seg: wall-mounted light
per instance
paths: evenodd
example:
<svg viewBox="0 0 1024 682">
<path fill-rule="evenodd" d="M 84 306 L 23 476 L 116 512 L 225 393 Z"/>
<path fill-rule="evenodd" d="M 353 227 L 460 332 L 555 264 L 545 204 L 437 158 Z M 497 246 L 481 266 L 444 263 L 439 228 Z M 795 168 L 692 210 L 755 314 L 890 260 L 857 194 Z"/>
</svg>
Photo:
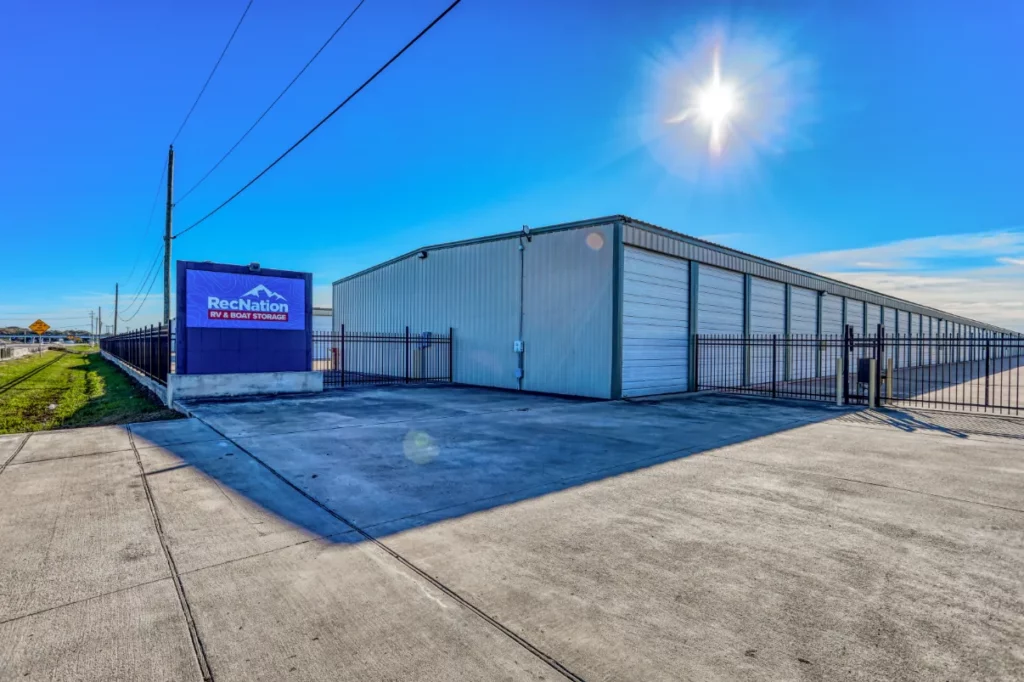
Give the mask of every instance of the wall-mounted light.
<svg viewBox="0 0 1024 682">
<path fill-rule="evenodd" d="M 251 262 L 248 267 L 249 270 L 253 272 L 259 272 L 261 268 L 260 264 L 257 262 Z"/>
<path fill-rule="evenodd" d="M 426 259 L 428 256 L 428 252 L 425 250 L 421 251 L 417 254 L 417 255 L 419 259 Z"/>
</svg>

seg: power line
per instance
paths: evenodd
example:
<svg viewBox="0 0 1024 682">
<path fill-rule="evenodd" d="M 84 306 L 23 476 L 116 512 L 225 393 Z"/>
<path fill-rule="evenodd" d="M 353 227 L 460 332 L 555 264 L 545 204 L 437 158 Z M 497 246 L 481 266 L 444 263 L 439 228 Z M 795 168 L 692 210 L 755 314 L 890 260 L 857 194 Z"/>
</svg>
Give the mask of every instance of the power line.
<svg viewBox="0 0 1024 682">
<path fill-rule="evenodd" d="M 164 245 L 161 244 L 157 251 L 146 275 L 142 281 L 140 288 L 131 302 L 125 308 L 126 311 L 135 305 L 142 293 L 142 288 L 146 287 L 146 283 L 152 279 L 152 283 L 156 281 L 155 275 L 158 271 L 155 266 L 160 262 Z M 129 321 L 132 318 L 127 318 L 123 315 L 119 315 L 120 319 L 125 322 Z M 153 287 L 151 283 L 150 290 Z M 136 310 L 136 315 L 139 310 Z M 141 310 L 141 303 L 139 307 Z"/>
<path fill-rule="evenodd" d="M 133 314 L 127 318 L 121 317 L 122 322 L 129 322 L 137 316 L 142 309 L 158 278 L 154 276 L 151 281 L 149 286 L 144 296 Z M 154 274 L 160 271 L 155 271 Z"/>
<path fill-rule="evenodd" d="M 222 203 L 197 221 L 174 235 L 174 239 L 193 229 L 215 214 L 236 198 L 275 166 L 323 125 L 372 82 L 413 45 L 417 42 L 463 0 L 454 0 L 449 6 L 366 80 L 330 112 L 271 163 Z"/>
<path fill-rule="evenodd" d="M 166 161 L 162 168 L 160 178 L 158 182 L 156 194 L 154 196 L 144 234 L 148 232 L 151 227 L 155 213 L 155 209 L 163 189 L 164 178 L 167 171 Z M 143 249 L 140 248 L 137 253 L 129 275 L 125 281 L 126 286 L 130 283 L 133 275 L 136 269 L 142 253 Z"/>
<path fill-rule="evenodd" d="M 249 0 L 243 12 L 229 38 L 200 91 L 174 136 L 171 143 L 173 145 L 184 128 L 213 77 L 227 51 L 244 20 L 254 0 Z"/>
<path fill-rule="evenodd" d="M 347 16 L 286 86 L 245 132 L 223 156 L 189 189 L 176 200 L 175 205 L 179 204 L 208 178 L 235 150 L 282 98 L 312 64 L 362 6 L 366 0 L 360 0 Z"/>
</svg>

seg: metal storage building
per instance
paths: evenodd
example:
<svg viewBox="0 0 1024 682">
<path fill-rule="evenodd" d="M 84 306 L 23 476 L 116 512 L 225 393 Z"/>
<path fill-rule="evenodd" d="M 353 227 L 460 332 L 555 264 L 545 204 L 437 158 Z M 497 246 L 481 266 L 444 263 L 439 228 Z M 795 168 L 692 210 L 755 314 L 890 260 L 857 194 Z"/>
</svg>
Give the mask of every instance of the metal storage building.
<svg viewBox="0 0 1024 682">
<path fill-rule="evenodd" d="M 1012 335 L 1016 333 L 754 256 L 619 215 L 421 248 L 333 283 L 333 331 L 398 332 L 408 327 L 415 333 L 454 330 L 453 373 L 457 383 L 599 398 L 612 398 L 680 392 L 692 388 L 692 335 L 697 334 L 840 334 L 848 323 L 859 333 L 871 333 L 883 322 L 888 334 L 928 336 L 958 330 L 965 335 Z M 723 374 L 742 382 L 745 362 L 739 358 Z"/>
</svg>

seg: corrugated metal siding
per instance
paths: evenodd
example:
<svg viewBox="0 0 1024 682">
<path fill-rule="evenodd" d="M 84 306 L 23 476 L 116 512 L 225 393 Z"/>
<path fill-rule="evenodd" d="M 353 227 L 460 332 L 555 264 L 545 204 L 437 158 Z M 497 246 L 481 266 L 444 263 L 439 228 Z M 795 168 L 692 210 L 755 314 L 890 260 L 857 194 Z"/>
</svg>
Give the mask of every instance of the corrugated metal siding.
<svg viewBox="0 0 1024 682">
<path fill-rule="evenodd" d="M 697 334 L 743 335 L 744 323 L 744 277 L 739 273 L 701 264 L 698 272 Z M 743 378 L 743 358 L 740 353 L 733 357 L 724 358 L 714 366 L 715 382 L 721 386 L 741 385 Z"/>
<path fill-rule="evenodd" d="M 844 283 L 797 270 L 723 247 L 697 241 L 680 234 L 675 234 L 656 226 L 628 219 L 624 226 L 624 242 L 627 244 L 693 261 L 788 284 L 868 303 L 926 314 L 940 312 L 931 308 Z M 957 318 L 966 323 L 971 322 L 965 318 Z"/>
<path fill-rule="evenodd" d="M 753 277 L 751 288 L 750 313 L 750 335 L 776 335 L 782 339 L 785 332 L 785 286 L 781 283 Z M 773 376 L 771 364 L 772 349 L 768 344 L 758 345 L 751 349 L 751 360 L 750 381 L 755 384 L 771 381 Z M 784 354 L 784 343 L 775 354 L 776 358 L 775 378 L 783 380 Z"/>
<path fill-rule="evenodd" d="M 689 311 L 689 262 L 671 257 L 626 246 L 624 253 L 622 359 L 622 394 L 627 397 L 686 391 L 688 387 Z"/>
<path fill-rule="evenodd" d="M 608 225 L 536 235 L 525 247 L 524 325 L 525 367 L 523 386 L 524 390 L 604 398 L 610 397 L 611 385 L 613 327 L 613 279 L 614 227 Z M 510 351 L 515 337 L 505 339 Z"/>
<path fill-rule="evenodd" d="M 336 330 L 344 323 L 347 331 L 403 331 L 407 324 L 413 332 L 445 332 L 454 327 L 454 380 L 460 383 L 516 389 L 515 370 L 519 362 L 512 344 L 519 336 L 520 262 L 517 239 L 486 241 L 428 252 L 427 259 L 411 256 L 334 285 L 334 305 Z M 537 235 L 525 243 L 524 318 L 525 366 L 524 389 L 596 397 L 610 397 L 611 382 L 613 241 L 611 225 Z M 586 238 L 591 231 L 602 235 L 601 249 L 586 246 Z"/>
<path fill-rule="evenodd" d="M 519 287 L 519 258 L 516 241 L 495 241 L 429 253 L 426 259 L 411 257 L 370 272 L 364 276 L 334 284 L 334 316 L 337 332 L 342 324 L 351 332 L 402 331 L 408 325 L 412 332 L 446 332 L 450 326 L 454 328 L 454 380 L 461 383 L 509 388 L 518 386 L 514 374 L 518 361 L 511 345 L 518 333 Z"/>
</svg>

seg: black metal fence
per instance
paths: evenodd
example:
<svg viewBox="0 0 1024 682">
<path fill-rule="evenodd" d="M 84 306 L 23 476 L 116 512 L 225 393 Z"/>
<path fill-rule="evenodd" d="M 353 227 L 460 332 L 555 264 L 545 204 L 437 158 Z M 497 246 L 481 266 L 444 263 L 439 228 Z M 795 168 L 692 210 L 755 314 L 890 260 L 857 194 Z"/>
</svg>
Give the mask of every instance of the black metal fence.
<svg viewBox="0 0 1024 682">
<path fill-rule="evenodd" d="M 836 397 L 836 358 L 843 353 L 845 341 L 843 336 L 765 335 L 738 336 L 728 335 L 698 335 L 694 346 L 697 389 L 765 396 L 834 401 Z"/>
<path fill-rule="evenodd" d="M 174 343 L 173 321 L 171 325 L 156 325 L 100 339 L 100 348 L 106 352 L 160 383 L 166 385 L 167 377 L 172 368 L 172 351 Z"/>
<path fill-rule="evenodd" d="M 896 406 L 935 408 L 998 414 L 1024 414 L 1024 403 L 1021 399 L 1021 382 L 1024 377 L 1024 337 L 1004 337 L 984 338 L 957 336 L 917 337 L 900 335 L 884 337 L 875 356 L 882 359 L 878 362 L 880 402 Z"/>
<path fill-rule="evenodd" d="M 775 335 L 733 336 L 697 335 L 693 346 L 696 389 L 799 399 L 836 401 L 848 404 L 868 404 L 873 369 L 878 403 L 896 406 L 935 408 L 1002 414 L 1024 414 L 1020 391 L 1024 361 L 1024 337 L 1002 336 L 981 337 L 946 335 L 929 337 L 887 334 L 881 325 L 875 335 L 855 335 L 851 326 L 843 336 L 791 336 Z"/>
<path fill-rule="evenodd" d="M 358 332 L 346 331 L 343 325 L 339 332 L 313 332 L 313 370 L 323 371 L 325 389 L 364 384 L 426 383 L 451 382 L 453 367 L 453 334 L 450 328 L 447 335 L 430 332 L 412 333 L 407 326 L 404 333 Z"/>
<path fill-rule="evenodd" d="M 13 357 L 13 348 L 6 346 L 0 346 L 0 359 L 8 359 Z"/>
</svg>

